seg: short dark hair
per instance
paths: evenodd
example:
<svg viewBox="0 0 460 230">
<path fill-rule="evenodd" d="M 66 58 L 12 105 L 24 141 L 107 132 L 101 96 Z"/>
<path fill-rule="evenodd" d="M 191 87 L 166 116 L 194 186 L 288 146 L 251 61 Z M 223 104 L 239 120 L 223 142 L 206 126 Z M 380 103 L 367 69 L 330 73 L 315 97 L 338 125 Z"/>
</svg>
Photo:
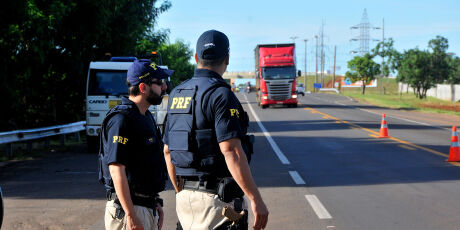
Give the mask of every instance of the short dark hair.
<svg viewBox="0 0 460 230">
<path fill-rule="evenodd" d="M 126 83 L 128 87 L 128 94 L 131 96 L 136 96 L 140 94 L 139 85 L 140 84 L 135 85 L 131 85 L 129 81 L 126 81 Z"/>
<path fill-rule="evenodd" d="M 222 64 L 226 59 L 228 56 L 228 54 L 223 57 L 215 59 L 202 59 L 198 57 L 197 56 L 198 62 L 199 64 L 203 66 L 208 67 L 218 66 Z"/>
</svg>

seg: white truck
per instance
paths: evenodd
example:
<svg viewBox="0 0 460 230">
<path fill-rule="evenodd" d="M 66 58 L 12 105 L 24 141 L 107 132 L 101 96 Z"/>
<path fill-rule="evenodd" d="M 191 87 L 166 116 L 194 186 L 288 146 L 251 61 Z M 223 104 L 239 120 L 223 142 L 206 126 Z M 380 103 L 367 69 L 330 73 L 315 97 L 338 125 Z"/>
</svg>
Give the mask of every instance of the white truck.
<svg viewBox="0 0 460 230">
<path fill-rule="evenodd" d="M 127 71 L 129 67 L 136 58 L 134 57 L 114 57 L 109 61 L 102 61 L 90 62 L 87 79 L 86 96 L 86 134 L 88 150 L 92 152 L 98 151 L 99 147 L 99 134 L 101 130 L 101 124 L 107 113 L 110 109 L 119 104 L 121 104 L 121 97 L 128 95 L 128 88 L 126 83 Z M 162 125 L 166 111 L 161 111 L 159 115 L 157 111 L 157 106 L 150 106 L 149 111 L 153 114 L 158 126 Z M 164 66 L 159 66 L 162 68 L 168 68 Z M 158 106 L 162 108 L 166 106 Z"/>
</svg>

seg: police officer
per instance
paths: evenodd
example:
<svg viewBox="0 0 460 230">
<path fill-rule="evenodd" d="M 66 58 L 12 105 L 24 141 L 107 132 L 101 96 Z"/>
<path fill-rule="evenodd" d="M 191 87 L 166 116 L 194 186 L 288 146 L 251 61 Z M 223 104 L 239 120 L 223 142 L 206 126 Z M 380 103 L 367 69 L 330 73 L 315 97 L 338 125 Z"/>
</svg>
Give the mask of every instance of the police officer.
<svg viewBox="0 0 460 230">
<path fill-rule="evenodd" d="M 127 80 L 129 97 L 122 97 L 122 104 L 115 107 L 109 111 L 102 124 L 101 141 L 103 145 L 100 151 L 100 181 L 104 183 L 107 193 L 107 200 L 105 215 L 105 229 L 161 229 L 163 220 L 162 202 L 157 193 L 164 190 L 166 174 L 164 158 L 162 152 L 162 142 L 153 117 L 148 108 L 152 105 L 157 105 L 161 103 L 163 94 L 167 88 L 164 79 L 171 75 L 173 71 L 163 69 L 149 60 L 142 59 L 134 61 L 127 71 Z"/>
<path fill-rule="evenodd" d="M 229 60 L 229 41 L 226 35 L 216 30 L 210 30 L 203 33 L 197 41 L 195 59 L 198 66 L 193 77 L 176 87 L 171 93 L 169 99 L 168 117 L 165 132 L 163 139 L 165 144 L 164 150 L 166 163 L 169 175 L 177 192 L 176 199 L 176 210 L 180 223 L 185 230 L 218 229 L 247 229 L 247 210 L 244 210 L 246 205 L 243 201 L 243 194 L 249 198 L 255 218 L 254 229 L 264 229 L 268 220 L 268 211 L 253 179 L 248 165 L 251 149 L 251 144 L 247 135 L 249 119 L 229 85 L 223 80 L 222 75 L 226 70 Z M 231 212 L 238 215 L 226 215 Z"/>
</svg>

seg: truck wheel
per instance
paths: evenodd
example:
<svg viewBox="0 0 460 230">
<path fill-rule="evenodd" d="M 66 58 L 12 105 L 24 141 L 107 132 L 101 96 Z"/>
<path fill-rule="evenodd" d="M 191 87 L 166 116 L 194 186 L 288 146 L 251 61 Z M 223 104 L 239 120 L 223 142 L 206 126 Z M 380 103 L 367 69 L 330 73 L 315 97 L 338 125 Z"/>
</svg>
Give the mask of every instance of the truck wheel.
<svg viewBox="0 0 460 230">
<path fill-rule="evenodd" d="M 262 110 L 263 109 L 265 109 L 269 106 L 267 105 L 261 105 Z"/>
<path fill-rule="evenodd" d="M 86 136 L 86 140 L 87 144 L 88 153 L 98 153 L 99 149 L 99 137 L 97 136 Z"/>
<path fill-rule="evenodd" d="M 298 104 L 296 103 L 297 104 L 292 104 L 293 109 L 294 108 L 297 108 Z"/>
</svg>

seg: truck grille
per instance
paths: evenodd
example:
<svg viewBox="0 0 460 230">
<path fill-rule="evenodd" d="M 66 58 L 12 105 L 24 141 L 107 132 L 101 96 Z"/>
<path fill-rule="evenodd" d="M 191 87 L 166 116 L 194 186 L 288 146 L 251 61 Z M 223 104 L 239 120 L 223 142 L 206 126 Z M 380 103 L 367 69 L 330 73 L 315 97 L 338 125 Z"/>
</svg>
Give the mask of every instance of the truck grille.
<svg viewBox="0 0 460 230">
<path fill-rule="evenodd" d="M 266 81 L 267 85 L 268 95 L 268 99 L 275 100 L 285 100 L 290 98 L 291 94 L 292 80 L 269 80 L 271 81 Z"/>
</svg>

